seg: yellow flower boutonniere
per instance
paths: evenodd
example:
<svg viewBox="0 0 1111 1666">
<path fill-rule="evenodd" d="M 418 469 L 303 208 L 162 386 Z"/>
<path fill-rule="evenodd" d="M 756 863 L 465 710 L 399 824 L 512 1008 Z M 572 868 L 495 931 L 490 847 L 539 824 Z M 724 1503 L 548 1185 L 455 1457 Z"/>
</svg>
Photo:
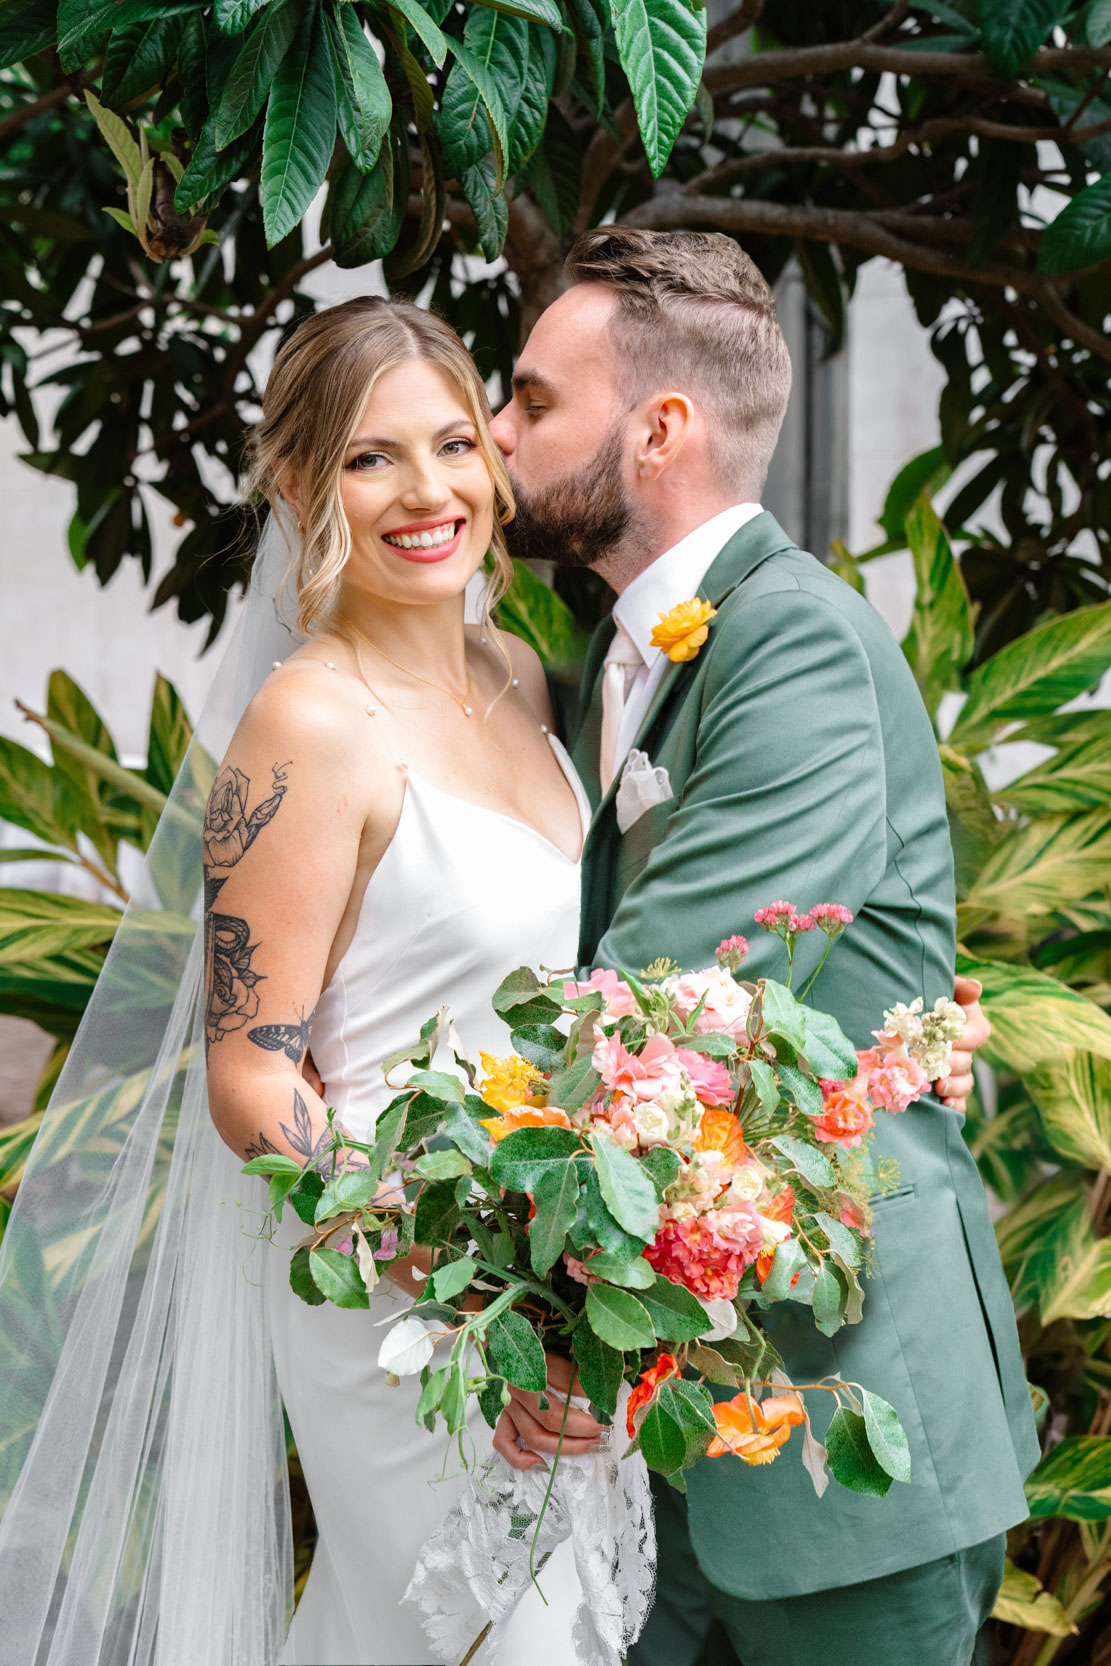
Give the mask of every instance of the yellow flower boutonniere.
<svg viewBox="0 0 1111 1666">
<path fill-rule="evenodd" d="M 673 662 L 686 662 L 694 659 L 707 639 L 709 622 L 716 616 L 716 611 L 708 601 L 695 598 L 680 603 L 669 611 L 661 614 L 651 636 L 652 645 L 662 649 Z"/>
</svg>

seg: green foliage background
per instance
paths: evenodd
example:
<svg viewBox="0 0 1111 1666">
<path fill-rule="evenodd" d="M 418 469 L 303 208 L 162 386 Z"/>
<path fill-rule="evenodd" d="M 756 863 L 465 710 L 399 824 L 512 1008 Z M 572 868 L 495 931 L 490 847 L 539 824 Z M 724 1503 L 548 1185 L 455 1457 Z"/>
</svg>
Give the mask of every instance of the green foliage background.
<svg viewBox="0 0 1111 1666">
<path fill-rule="evenodd" d="M 662 0 L 7 0 L 0 15 L 0 407 L 18 418 L 31 466 L 71 483 L 70 559 L 105 583 L 128 557 L 151 576 L 151 516 L 160 498 L 172 508 L 181 539 L 152 599 L 216 627 L 250 557 L 250 518 L 235 495 L 245 427 L 257 412 L 263 350 L 313 303 L 304 282 L 330 259 L 352 272 L 381 260 L 388 284 L 432 303 L 460 327 L 496 391 L 530 322 L 558 291 L 560 262 L 576 232 L 607 217 L 658 228 L 707 227 L 739 236 L 773 281 L 793 257 L 836 348 L 861 264 L 879 256 L 896 261 L 945 375 L 938 449 L 913 461 L 892 486 L 876 550 L 833 555 L 850 583 L 870 556 L 909 547 L 919 590 L 905 649 L 940 733 L 957 857 L 963 965 L 984 979 L 995 1082 L 969 1116 L 968 1135 L 1001 1210 L 998 1229 L 1050 1450 L 1030 1483 L 1031 1521 L 1018 1531 L 999 1612 L 1001 1655 L 1017 1666 L 1099 1660 L 1111 1566 L 1111 894 L 1111 723 L 1075 702 L 1111 666 L 1108 264 L 1111 248 L 1111 4 L 1036 0 L 748 0 L 741 5 Z M 121 902 L 120 841 L 144 849 L 190 730 L 172 688 L 156 685 L 147 769 L 126 770 L 88 699 L 59 671 L 40 719 L 51 738 L 52 764 L 7 740 L 0 747 L 0 816 L 96 875 Z M 57 1042 L 31 1119 L 0 1136 L 0 1182 L 7 1203 L 119 915 L 113 907 L 12 887 L 0 891 L 0 1010 L 34 1018 Z M 571 660 L 601 601 L 598 587 L 563 576 L 559 596 L 522 568 L 504 618 L 555 663 Z M 1036 740 L 1043 760 L 999 788 L 1008 745 Z M 85 1108 L 93 1132 L 126 1112 L 128 1083 Z M 325 188 L 319 244 L 303 217 Z M 945 504 L 946 532 L 930 501 L 957 470 Z M 954 724 L 943 695 L 968 695 Z"/>
</svg>

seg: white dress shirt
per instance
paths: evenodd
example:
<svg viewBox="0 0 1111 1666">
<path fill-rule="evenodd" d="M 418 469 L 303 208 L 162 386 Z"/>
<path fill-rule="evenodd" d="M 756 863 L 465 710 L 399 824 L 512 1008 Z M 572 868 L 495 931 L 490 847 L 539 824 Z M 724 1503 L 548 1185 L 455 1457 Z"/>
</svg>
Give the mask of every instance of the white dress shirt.
<svg viewBox="0 0 1111 1666">
<path fill-rule="evenodd" d="M 615 619 L 627 632 L 644 660 L 629 689 L 622 714 L 615 751 L 615 771 L 618 775 L 669 663 L 664 651 L 651 644 L 651 636 L 661 614 L 694 596 L 721 549 L 749 521 L 762 512 L 761 504 L 747 502 L 734 505 L 703 523 L 652 562 L 623 590 L 613 609 Z"/>
</svg>

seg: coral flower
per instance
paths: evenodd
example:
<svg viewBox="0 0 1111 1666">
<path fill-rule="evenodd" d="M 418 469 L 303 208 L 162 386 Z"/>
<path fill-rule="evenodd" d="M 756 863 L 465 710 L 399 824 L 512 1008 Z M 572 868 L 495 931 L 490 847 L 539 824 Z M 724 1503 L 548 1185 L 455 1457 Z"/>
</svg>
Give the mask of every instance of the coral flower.
<svg viewBox="0 0 1111 1666">
<path fill-rule="evenodd" d="M 819 1141 L 837 1144 L 846 1149 L 859 1146 L 863 1135 L 872 1127 L 874 1119 L 864 1080 L 858 1077 L 851 1082 L 823 1084 L 823 1096 L 825 1108 L 822 1115 L 814 1119 L 814 1132 Z"/>
<path fill-rule="evenodd" d="M 681 1092 L 683 1087 L 682 1070 L 673 1043 L 663 1035 L 657 1034 L 650 1037 L 639 1054 L 634 1055 L 626 1048 L 617 1033 L 608 1037 L 596 1029 L 597 1040 L 592 1053 L 592 1064 L 598 1071 L 606 1088 L 634 1101 L 656 1100 L 668 1090 Z"/>
<path fill-rule="evenodd" d="M 673 662 L 686 662 L 694 659 L 708 638 L 708 623 L 717 614 L 709 602 L 696 597 L 680 603 L 669 611 L 660 614 L 651 636 L 652 645 L 662 649 Z"/>
<path fill-rule="evenodd" d="M 640 1008 L 632 989 L 612 969 L 596 968 L 586 982 L 567 981 L 564 985 L 564 1000 L 568 1000 L 598 992 L 602 993 L 605 998 L 604 1016 L 610 1020 L 618 1020 L 623 1017 L 639 1015 Z"/>
<path fill-rule="evenodd" d="M 654 1364 L 642 1373 L 637 1384 L 631 1391 L 627 1405 L 627 1431 L 630 1439 L 635 1437 L 636 1431 L 634 1420 L 635 1414 L 650 1403 L 656 1396 L 662 1383 L 671 1377 L 679 1374 L 678 1362 L 670 1353 L 661 1352 Z"/>
<path fill-rule="evenodd" d="M 766 1218 L 790 1226 L 792 1221 L 795 1199 L 794 1189 L 789 1185 L 782 1189 L 760 1213 Z M 775 1254 L 775 1247 L 763 1250 L 755 1263 L 757 1280 L 762 1284 L 770 1273 Z M 796 1274 L 792 1282 L 792 1288 L 800 1275 Z"/>
<path fill-rule="evenodd" d="M 505 1113 L 522 1105 L 538 1105 L 544 1103 L 536 1090 L 544 1085 L 535 1068 L 528 1061 L 516 1054 L 500 1057 L 481 1051 L 480 1058 L 486 1075 L 480 1087 L 481 1098 L 494 1110 Z"/>
<path fill-rule="evenodd" d="M 715 1457 L 731 1451 L 749 1465 L 762 1465 L 772 1462 L 778 1455 L 778 1449 L 789 1439 L 791 1428 L 805 1423 L 805 1410 L 798 1394 L 789 1393 L 753 1403 L 751 1413 L 747 1397 L 742 1392 L 732 1400 L 715 1404 L 714 1415 L 718 1433 L 708 1447 L 707 1456 Z"/>
<path fill-rule="evenodd" d="M 703 1111 L 699 1126 L 692 1140 L 693 1147 L 700 1151 L 719 1150 L 729 1166 L 738 1167 L 746 1161 L 747 1150 L 739 1122 L 731 1112 L 719 1106 L 707 1106 Z"/>
<path fill-rule="evenodd" d="M 706 1299 L 722 1297 L 730 1301 L 735 1297 L 741 1276 L 755 1258 L 755 1248 L 759 1242 L 758 1230 L 753 1233 L 751 1243 L 726 1242 L 714 1229 L 720 1216 L 741 1214 L 734 1210 L 714 1212 L 714 1219 L 664 1220 L 653 1243 L 644 1251 L 644 1257 L 658 1274 Z"/>
<path fill-rule="evenodd" d="M 479 1120 L 495 1143 L 521 1128 L 549 1126 L 573 1127 L 566 1112 L 560 1108 L 551 1106 L 538 1107 L 518 1106 L 497 1117 Z"/>
</svg>

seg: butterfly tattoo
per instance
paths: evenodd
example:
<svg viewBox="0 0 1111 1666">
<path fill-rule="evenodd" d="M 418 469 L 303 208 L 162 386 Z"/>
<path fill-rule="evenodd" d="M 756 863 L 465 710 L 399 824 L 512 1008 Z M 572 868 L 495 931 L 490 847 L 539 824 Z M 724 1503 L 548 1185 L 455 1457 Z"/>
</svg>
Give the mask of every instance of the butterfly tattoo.
<svg viewBox="0 0 1111 1666">
<path fill-rule="evenodd" d="M 315 1015 L 315 1010 L 306 1017 L 302 1008 L 299 1020 L 291 1024 L 281 1023 L 258 1026 L 248 1031 L 248 1039 L 265 1050 L 273 1052 L 284 1051 L 291 1063 L 300 1063 L 309 1044 L 311 1028 Z"/>
</svg>

